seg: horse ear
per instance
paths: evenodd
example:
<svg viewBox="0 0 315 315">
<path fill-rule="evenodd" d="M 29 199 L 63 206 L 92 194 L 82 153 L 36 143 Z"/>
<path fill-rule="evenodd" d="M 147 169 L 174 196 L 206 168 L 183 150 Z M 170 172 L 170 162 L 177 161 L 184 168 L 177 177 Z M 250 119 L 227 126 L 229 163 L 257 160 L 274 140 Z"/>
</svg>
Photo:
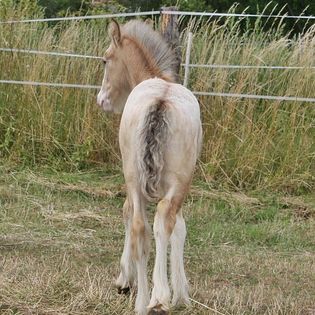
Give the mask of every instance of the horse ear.
<svg viewBox="0 0 315 315">
<path fill-rule="evenodd" d="M 119 46 L 121 38 L 120 26 L 119 26 L 118 22 L 114 19 L 112 19 L 112 21 L 109 26 L 108 33 L 112 41 L 115 45 L 115 46 Z"/>
</svg>

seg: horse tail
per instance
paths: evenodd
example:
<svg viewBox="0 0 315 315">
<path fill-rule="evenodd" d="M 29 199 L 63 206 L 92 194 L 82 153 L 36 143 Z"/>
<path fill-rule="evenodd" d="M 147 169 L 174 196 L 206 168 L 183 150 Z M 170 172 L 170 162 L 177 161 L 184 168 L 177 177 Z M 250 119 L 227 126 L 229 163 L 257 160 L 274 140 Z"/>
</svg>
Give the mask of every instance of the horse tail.
<svg viewBox="0 0 315 315">
<path fill-rule="evenodd" d="M 140 178 L 141 191 L 148 201 L 155 201 L 159 196 L 159 185 L 161 180 L 161 176 L 164 165 L 164 149 L 166 145 L 168 128 L 167 111 L 166 103 L 163 99 L 159 99 L 157 102 L 150 106 L 145 116 L 143 126 L 140 135 L 140 143 L 138 161 L 138 166 Z"/>
</svg>

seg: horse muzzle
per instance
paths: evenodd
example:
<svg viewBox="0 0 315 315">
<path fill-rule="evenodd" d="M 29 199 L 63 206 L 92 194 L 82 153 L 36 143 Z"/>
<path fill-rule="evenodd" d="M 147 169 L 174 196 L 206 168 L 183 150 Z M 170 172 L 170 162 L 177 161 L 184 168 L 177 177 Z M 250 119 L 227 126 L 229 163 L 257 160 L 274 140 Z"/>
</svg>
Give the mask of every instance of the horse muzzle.
<svg viewBox="0 0 315 315">
<path fill-rule="evenodd" d="M 109 112 L 113 110 L 108 96 L 107 93 L 101 90 L 98 94 L 97 97 L 97 103 L 104 111 Z"/>
</svg>

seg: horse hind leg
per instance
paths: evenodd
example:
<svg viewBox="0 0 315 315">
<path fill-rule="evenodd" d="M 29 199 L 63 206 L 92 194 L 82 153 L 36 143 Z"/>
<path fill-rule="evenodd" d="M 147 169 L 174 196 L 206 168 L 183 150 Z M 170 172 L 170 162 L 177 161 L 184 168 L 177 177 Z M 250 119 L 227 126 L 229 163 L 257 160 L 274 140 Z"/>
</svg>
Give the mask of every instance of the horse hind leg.
<svg viewBox="0 0 315 315">
<path fill-rule="evenodd" d="M 173 231 L 176 221 L 176 213 L 178 208 L 172 199 L 163 199 L 158 204 L 153 226 L 156 245 L 156 254 L 153 275 L 153 283 L 154 285 L 149 306 L 148 314 L 151 315 L 157 314 L 161 315 L 168 314 L 170 295 L 170 289 L 168 284 L 167 271 L 167 249 L 170 237 Z"/>
<path fill-rule="evenodd" d="M 172 305 L 184 304 L 188 305 L 190 304 L 188 290 L 188 282 L 185 274 L 183 257 L 184 251 L 184 246 L 186 234 L 186 227 L 182 212 L 181 208 L 176 215 L 176 223 L 174 227 L 173 232 L 170 239 L 171 243 L 170 263 L 171 267 L 171 281 L 173 292 Z"/>
<path fill-rule="evenodd" d="M 132 256 L 131 249 L 131 230 L 133 211 L 133 206 L 129 203 L 128 198 L 125 201 L 123 208 L 123 213 L 125 228 L 125 240 L 124 247 L 120 262 L 120 270 L 121 268 L 120 274 L 116 281 L 116 285 L 119 294 L 129 294 L 130 290 L 134 283 L 136 275 L 136 268 L 135 263 Z"/>
</svg>

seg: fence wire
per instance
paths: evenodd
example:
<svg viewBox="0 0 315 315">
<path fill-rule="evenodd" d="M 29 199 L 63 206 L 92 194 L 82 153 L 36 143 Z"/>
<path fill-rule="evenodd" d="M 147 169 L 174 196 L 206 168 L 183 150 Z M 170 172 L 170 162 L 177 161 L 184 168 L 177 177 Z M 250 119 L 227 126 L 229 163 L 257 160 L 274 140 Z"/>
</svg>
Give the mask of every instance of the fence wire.
<svg viewBox="0 0 315 315">
<path fill-rule="evenodd" d="M 100 87 L 101 86 L 93 85 L 71 84 L 72 83 L 54 83 L 46 82 L 28 81 L 8 80 L 0 80 L 0 84 L 8 84 L 21 85 L 40 86 L 52 87 L 69 88 L 76 88 L 95 89 L 99 89 Z"/>
<path fill-rule="evenodd" d="M 193 91 L 192 93 L 198 96 L 206 96 L 225 97 L 240 98 L 259 99 L 279 101 L 287 101 L 300 102 L 315 103 L 315 98 L 309 98 L 290 96 L 277 96 L 263 95 L 245 94 L 231 93 L 211 92 Z M 102 86 L 94 85 L 88 85 L 65 83 L 54 83 L 31 81 L 4 80 L 0 80 L 0 84 L 13 84 L 18 85 L 41 86 L 62 88 L 75 88 L 96 89 L 100 89 Z"/>
<path fill-rule="evenodd" d="M 0 24 L 12 24 L 25 23 L 44 22 L 48 22 L 69 21 L 82 20 L 103 19 L 113 18 L 126 17 L 147 16 L 153 15 L 157 15 L 160 14 L 160 11 L 147 11 L 145 12 L 124 13 L 112 14 L 91 15 L 81 16 L 62 17 L 58 18 L 42 18 L 34 19 L 16 20 L 4 21 L 0 21 Z"/>
<path fill-rule="evenodd" d="M 168 11 L 166 10 L 161 12 L 162 14 L 175 15 L 195 16 L 208 17 L 239 17 L 260 18 L 269 18 L 290 19 L 301 19 L 314 20 L 315 16 L 308 16 L 298 15 L 300 16 L 291 15 L 291 16 L 286 14 L 282 15 L 276 15 L 258 14 L 254 14 L 240 13 L 242 14 L 234 13 L 219 13 L 215 12 L 211 13 L 207 12 L 197 12 L 175 11 Z"/>
<path fill-rule="evenodd" d="M 280 19 L 285 18 L 314 20 L 315 16 L 300 16 L 252 14 L 220 13 L 173 11 L 161 10 L 163 11 L 153 11 L 129 13 L 110 14 L 83 16 L 78 16 L 58 18 L 33 19 L 6 21 L 0 21 L 0 24 L 11 24 L 20 23 L 43 22 L 80 20 L 129 17 L 164 14 L 195 16 L 203 16 L 210 17 L 214 16 L 231 17 L 278 18 Z M 315 103 L 315 98 L 310 98 L 290 96 L 278 96 L 264 95 L 244 94 L 230 93 L 208 92 L 196 91 L 192 92 L 197 96 L 204 96 L 227 97 L 240 98 L 259 99 L 281 101 L 289 101 Z M 315 69 L 313 66 L 308 67 L 296 66 L 279 66 L 257 65 L 230 65 L 208 64 L 186 64 L 188 63 L 180 65 L 186 67 L 186 71 L 189 68 L 207 68 L 246 69 L 273 69 L 292 70 Z M 0 80 L 0 84 L 10 84 L 36 86 L 41 86 L 63 88 L 74 88 L 95 89 L 99 89 L 101 86 L 93 85 L 89 85 L 65 83 L 59 83 L 28 81 L 6 80 Z M 102 57 L 70 53 L 41 51 L 30 49 L 4 48 L 0 48 L 0 51 L 7 52 L 25 53 L 56 56 L 73 57 L 91 59 L 102 59 Z"/>
<path fill-rule="evenodd" d="M 275 65 L 277 66 L 267 65 L 242 65 L 220 64 L 188 64 L 189 67 L 194 68 L 210 68 L 214 69 L 218 68 L 227 69 L 260 69 L 283 70 L 305 70 L 309 69 L 313 70 L 315 67 L 313 66 L 281 66 Z M 44 55 L 58 56 L 69 57 L 74 57 L 86 59 L 93 59 L 102 60 L 104 57 L 96 56 L 86 55 L 71 53 L 59 52 L 55 52 L 41 51 L 30 49 L 6 48 L 0 48 L 0 52 L 23 53 L 35 54 Z M 182 63 L 181 66 L 186 68 L 187 64 L 186 63 Z"/>
<path fill-rule="evenodd" d="M 160 11 L 152 11 L 140 12 L 128 13 L 106 14 L 95 15 L 77 16 L 64 17 L 52 18 L 44 18 L 32 19 L 18 20 L 0 21 L 0 24 L 14 24 L 23 23 L 46 22 L 71 21 L 76 20 L 85 20 L 100 19 L 111 18 L 128 17 L 156 15 L 165 14 L 170 15 L 189 16 L 212 17 L 223 17 L 262 18 L 267 18 L 290 19 L 294 19 L 315 20 L 315 16 L 312 15 L 310 16 L 299 15 L 299 16 L 283 14 L 285 15 L 269 15 L 265 14 L 229 13 L 207 12 L 200 12 L 178 11 L 174 11 L 162 10 Z"/>
<path fill-rule="evenodd" d="M 67 57 L 73 57 L 89 59 L 102 59 L 102 57 L 86 55 L 76 54 L 71 53 L 55 52 L 40 51 L 36 50 L 28 49 L 6 48 L 0 48 L 0 51 L 14 53 L 12 52 L 21 53 L 37 54 L 42 55 L 60 56 Z"/>
</svg>

